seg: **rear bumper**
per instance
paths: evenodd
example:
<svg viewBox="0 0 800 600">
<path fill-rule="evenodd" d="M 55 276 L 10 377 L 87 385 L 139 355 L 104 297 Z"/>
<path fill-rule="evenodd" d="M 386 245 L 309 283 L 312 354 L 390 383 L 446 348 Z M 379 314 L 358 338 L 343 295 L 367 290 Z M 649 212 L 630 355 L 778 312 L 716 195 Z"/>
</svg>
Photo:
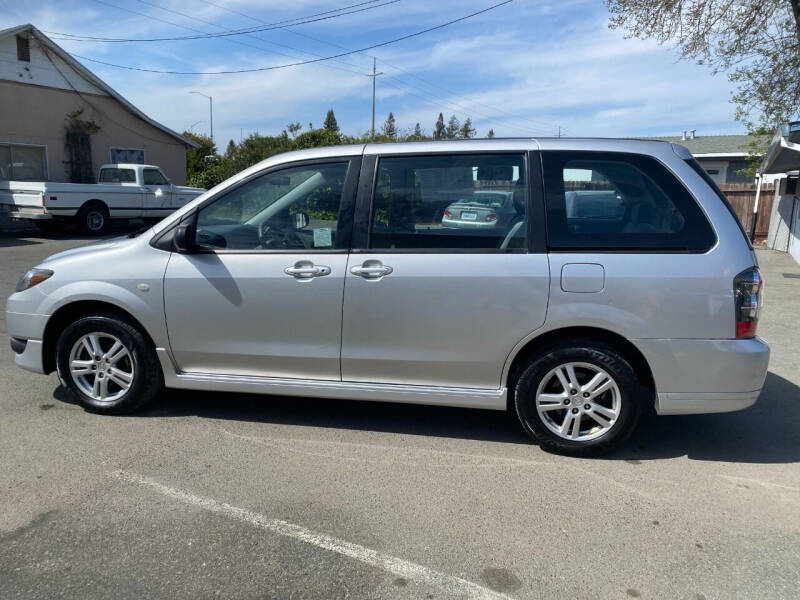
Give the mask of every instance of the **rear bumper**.
<svg viewBox="0 0 800 600">
<path fill-rule="evenodd" d="M 656 410 L 659 415 L 680 415 L 731 412 L 741 410 L 753 406 L 762 390 L 758 389 L 750 392 L 731 393 L 658 393 L 656 400 Z"/>
<path fill-rule="evenodd" d="M 662 415 L 713 413 L 741 410 L 754 404 L 762 388 L 767 373 L 770 351 L 769 346 L 759 338 L 735 340 L 706 340 L 664 339 L 632 340 L 644 355 L 652 371 L 657 390 L 656 409 Z"/>
</svg>

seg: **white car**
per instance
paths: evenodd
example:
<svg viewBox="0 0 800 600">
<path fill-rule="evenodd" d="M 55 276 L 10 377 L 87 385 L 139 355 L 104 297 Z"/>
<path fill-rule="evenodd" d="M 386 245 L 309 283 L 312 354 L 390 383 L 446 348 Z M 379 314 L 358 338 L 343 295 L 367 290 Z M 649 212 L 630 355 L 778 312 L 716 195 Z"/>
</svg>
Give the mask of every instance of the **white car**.
<svg viewBox="0 0 800 600">
<path fill-rule="evenodd" d="M 173 185 L 157 166 L 151 165 L 121 163 L 103 165 L 100 170 L 97 184 L 83 184 L 50 182 L 0 181 L 0 209 L 13 219 L 31 219 L 42 229 L 55 229 L 69 220 L 74 220 L 85 233 L 101 234 L 109 228 L 111 219 L 126 219 L 139 218 L 159 220 L 206 191 L 200 188 Z"/>
</svg>

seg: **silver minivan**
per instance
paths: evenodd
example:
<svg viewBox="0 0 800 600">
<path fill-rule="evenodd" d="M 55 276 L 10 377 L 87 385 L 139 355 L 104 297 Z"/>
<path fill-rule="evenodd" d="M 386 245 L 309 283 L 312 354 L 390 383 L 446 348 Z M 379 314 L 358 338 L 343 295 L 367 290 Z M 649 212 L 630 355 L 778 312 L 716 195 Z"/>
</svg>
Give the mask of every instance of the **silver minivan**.
<svg viewBox="0 0 800 600">
<path fill-rule="evenodd" d="M 87 410 L 110 414 L 129 413 L 155 398 L 164 387 L 442 405 L 513 411 L 526 431 L 546 449 L 585 457 L 615 448 L 627 438 L 648 405 L 663 415 L 722 412 L 743 409 L 756 402 L 766 374 L 770 349 L 756 334 L 762 283 L 755 254 L 730 205 L 684 147 L 657 141 L 558 138 L 474 140 L 342 146 L 307 150 L 271 157 L 212 189 L 146 232 L 55 254 L 26 274 L 7 303 L 7 326 L 18 366 L 40 373 L 57 372 L 61 382 Z M 515 215 L 496 227 L 448 226 L 445 211 L 460 200 L 488 190 L 512 196 Z"/>
</svg>

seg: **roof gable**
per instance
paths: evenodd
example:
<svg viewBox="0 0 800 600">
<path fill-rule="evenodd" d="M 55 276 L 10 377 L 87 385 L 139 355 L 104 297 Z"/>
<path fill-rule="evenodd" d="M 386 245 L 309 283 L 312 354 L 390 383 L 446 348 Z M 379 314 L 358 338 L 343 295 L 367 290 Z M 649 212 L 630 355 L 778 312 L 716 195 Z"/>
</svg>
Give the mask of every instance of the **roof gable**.
<svg viewBox="0 0 800 600">
<path fill-rule="evenodd" d="M 141 111 L 93 73 L 85 67 L 48 37 L 31 24 L 26 24 L 0 30 L 0 40 L 26 33 L 36 39 L 43 49 L 50 52 L 64 63 L 83 80 L 78 86 L 63 73 L 59 72 L 60 76 L 77 92 L 94 93 L 100 92 L 115 99 L 127 110 L 138 118 L 178 140 L 186 146 L 195 148 L 199 147 L 197 143 L 181 135 L 149 117 Z"/>
</svg>

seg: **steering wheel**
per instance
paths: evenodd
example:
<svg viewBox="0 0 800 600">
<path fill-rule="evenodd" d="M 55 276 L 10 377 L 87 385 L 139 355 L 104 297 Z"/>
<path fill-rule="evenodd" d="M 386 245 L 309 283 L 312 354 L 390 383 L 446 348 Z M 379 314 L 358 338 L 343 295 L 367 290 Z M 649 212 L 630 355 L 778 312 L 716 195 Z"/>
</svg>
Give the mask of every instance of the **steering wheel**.
<svg viewBox="0 0 800 600">
<path fill-rule="evenodd" d="M 292 227 L 279 227 L 268 220 L 261 223 L 258 228 L 259 246 L 263 249 L 307 249 L 306 242 L 296 229 Z"/>
</svg>

